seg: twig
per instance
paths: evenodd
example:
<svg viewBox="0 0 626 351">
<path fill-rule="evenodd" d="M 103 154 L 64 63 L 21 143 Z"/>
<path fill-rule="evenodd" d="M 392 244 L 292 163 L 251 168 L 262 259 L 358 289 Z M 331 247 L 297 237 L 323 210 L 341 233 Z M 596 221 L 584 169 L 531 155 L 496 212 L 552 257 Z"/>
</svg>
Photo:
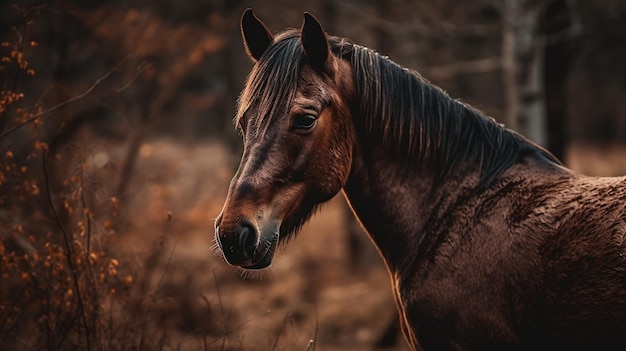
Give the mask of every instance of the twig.
<svg viewBox="0 0 626 351">
<path fill-rule="evenodd" d="M 271 309 L 267 310 L 263 312 L 253 316 L 245 320 L 231 328 L 229 328 L 228 324 L 228 320 L 224 309 L 218 282 L 217 277 L 213 269 L 213 274 L 221 313 L 224 324 L 225 329 L 223 335 L 217 338 L 207 342 L 206 337 L 206 333 L 203 341 L 205 350 L 208 350 L 209 346 L 214 344 L 221 340 L 222 340 L 222 344 L 220 350 L 224 350 L 225 346 L 226 339 L 229 339 L 230 333 L 235 331 L 242 327 L 246 324 L 254 319 L 270 313 Z M 207 304 L 209 304 L 209 302 L 205 295 L 201 295 Z"/>
<path fill-rule="evenodd" d="M 275 351 L 279 341 L 280 337 L 286 328 L 289 319 L 289 315 L 288 312 L 286 312 L 282 322 L 280 326 L 276 332 L 276 336 L 274 340 L 274 342 L 272 346 L 271 351 Z"/>
<path fill-rule="evenodd" d="M 114 72 L 125 62 L 133 55 L 129 54 L 117 64 L 110 70 L 98 79 L 89 87 L 82 93 L 60 103 L 48 109 L 32 115 L 32 116 L 27 119 L 4 131 L 0 135 L 0 139 L 16 131 L 22 127 L 33 122 L 38 119 L 55 111 L 63 107 L 79 100 L 85 97 L 90 94 L 93 90 L 105 80 Z"/>
<path fill-rule="evenodd" d="M 84 191 L 85 187 L 84 182 L 84 171 L 82 165 L 82 161 L 79 166 L 80 174 L 80 185 L 79 189 L 80 197 L 83 213 L 85 215 L 86 235 L 87 244 L 86 249 L 86 258 L 89 263 L 89 258 L 91 251 L 91 234 L 92 228 L 91 224 L 92 220 L 92 214 L 87 204 Z"/>
<path fill-rule="evenodd" d="M 117 93 L 121 92 L 125 90 L 132 85 L 139 75 L 140 74 L 146 69 L 152 66 L 152 64 L 145 61 L 138 66 L 136 71 L 134 75 L 127 83 L 123 85 L 118 88 L 113 88 L 112 90 Z"/>
<path fill-rule="evenodd" d="M 2 320 L 0 324 L 0 331 L 4 331 L 8 320 L 9 320 L 13 311 L 16 311 L 15 307 L 16 307 L 18 303 L 24 295 L 27 288 L 25 285 L 20 291 L 19 293 L 15 295 L 12 303 L 10 307 L 5 310 L 6 314 Z"/>
<path fill-rule="evenodd" d="M 23 52 L 24 46 L 24 39 L 26 36 L 26 30 L 29 24 L 28 18 L 32 12 L 38 11 L 46 7 L 46 5 L 40 5 L 34 6 L 28 9 L 21 7 L 17 5 L 12 6 L 17 10 L 21 12 L 23 23 L 19 30 L 14 28 L 14 34 L 18 37 L 17 41 L 14 45 L 14 50 L 19 52 Z M 11 86 L 10 91 L 15 91 L 18 81 L 19 76 L 22 69 L 21 65 L 18 62 L 12 82 Z M 0 113 L 0 133 L 4 131 L 5 124 L 7 119 L 5 115 L 6 111 L 2 112 L 4 113 Z M 2 88 L 7 88 L 3 86 Z"/>
<path fill-rule="evenodd" d="M 494 71 L 502 68 L 502 59 L 499 57 L 491 57 L 482 59 L 467 61 L 458 61 L 447 65 L 426 67 L 423 70 L 426 75 L 431 78 L 435 77 L 439 79 L 448 78 L 457 74 L 478 73 L 482 73 Z"/>
<path fill-rule="evenodd" d="M 220 310 L 223 319 L 225 332 L 225 336 L 222 340 L 222 344 L 220 350 L 223 350 L 227 341 L 230 344 L 229 338 L 228 321 L 224 310 L 222 301 L 221 297 L 221 293 L 219 287 L 218 281 L 215 272 L 215 270 L 212 271 L 214 278 L 215 284 L 219 302 Z"/>
<path fill-rule="evenodd" d="M 315 330 L 313 339 L 310 339 L 308 344 L 307 345 L 306 351 L 315 351 L 318 337 L 319 326 L 318 313 L 317 305 L 316 303 L 315 310 Z"/>
<path fill-rule="evenodd" d="M 48 158 L 45 149 L 42 154 L 43 169 L 43 173 L 46 191 L 46 197 L 56 222 L 63 235 L 64 242 L 67 252 L 66 258 L 70 271 L 78 299 L 78 307 L 80 311 L 82 322 L 85 329 L 86 350 L 91 350 L 90 335 L 90 330 L 86 316 L 86 312 L 84 308 L 82 295 L 74 262 L 72 261 L 73 253 L 70 240 L 70 235 L 64 227 L 53 201 L 50 186 L 50 182 L 46 159 Z"/>
<path fill-rule="evenodd" d="M 92 302 L 94 307 L 92 318 L 95 325 L 99 325 L 100 315 L 100 305 L 97 299 L 98 284 L 97 281 L 96 276 L 90 261 L 91 249 L 92 225 L 93 215 L 87 204 L 86 198 L 85 197 L 84 172 L 81 161 L 80 170 L 80 198 L 84 216 L 85 216 L 86 234 L 87 245 L 86 246 L 85 261 L 87 264 L 87 268 L 89 272 L 91 280 L 91 285 L 94 294 Z M 99 329 L 95 328 L 94 332 L 96 333 L 95 340 L 99 341 L 98 333 Z"/>
<path fill-rule="evenodd" d="M 172 260 L 173 254 L 176 248 L 180 238 L 183 234 L 180 231 L 176 238 L 171 250 L 167 261 L 155 288 L 148 305 L 144 316 L 139 346 L 137 350 L 140 351 L 142 350 L 144 345 L 147 321 L 148 316 L 155 301 L 157 293 L 163 281 L 165 275 L 170 265 Z"/>
<path fill-rule="evenodd" d="M 245 320 L 232 328 L 227 329 L 228 334 L 237 330 L 256 318 L 263 316 L 273 311 L 267 310 L 263 312 L 253 316 Z M 207 343 L 205 341 L 205 347 L 215 344 L 217 341 L 222 340 L 225 336 L 221 336 Z"/>
<path fill-rule="evenodd" d="M 209 319 L 208 321 L 210 324 L 212 320 L 211 317 L 211 304 L 209 300 L 206 296 L 206 295 L 202 293 L 200 294 L 205 303 L 206 303 L 208 312 Z M 207 351 L 208 351 L 207 337 L 208 331 L 209 330 L 205 330 L 205 332 L 203 334 L 203 340 L 204 350 Z"/>
<path fill-rule="evenodd" d="M 25 23 L 21 29 L 22 33 L 15 31 L 15 33 L 19 38 L 15 45 L 15 50 L 21 52 L 23 49 L 23 38 L 26 32 L 26 25 Z M 11 84 L 10 91 L 15 91 L 20 73 L 21 69 L 21 65 L 17 64 L 14 76 Z M 0 114 L 0 132 L 3 132 L 5 127 L 7 118 L 5 116 L 7 109 Z"/>
<path fill-rule="evenodd" d="M 393 21 L 368 11 L 363 11 L 363 7 L 352 4 L 348 2 L 340 2 L 340 6 L 349 11 L 353 15 L 358 16 L 359 20 L 366 25 L 365 26 L 382 29 L 390 33 L 401 35 L 428 37 L 437 39 L 448 38 L 452 35 L 457 35 L 461 34 L 466 35 L 487 36 L 497 32 L 499 26 L 488 24 L 479 24 L 461 25 L 454 23 L 443 21 L 439 21 L 436 27 L 430 24 L 424 22 L 417 17 L 402 21 Z M 431 17 L 437 16 L 435 8 L 431 8 L 428 12 Z M 424 18 L 429 16 L 421 16 Z"/>
<path fill-rule="evenodd" d="M 315 347 L 315 341 L 314 339 L 310 339 L 307 345 L 306 351 L 314 351 Z"/>
</svg>

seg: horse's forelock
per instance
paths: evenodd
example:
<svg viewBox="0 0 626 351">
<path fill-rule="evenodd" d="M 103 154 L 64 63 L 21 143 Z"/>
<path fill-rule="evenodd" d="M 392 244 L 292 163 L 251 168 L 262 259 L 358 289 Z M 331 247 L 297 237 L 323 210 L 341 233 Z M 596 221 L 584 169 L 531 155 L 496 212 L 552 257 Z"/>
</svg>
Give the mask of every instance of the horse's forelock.
<svg viewBox="0 0 626 351">
<path fill-rule="evenodd" d="M 252 132 L 260 135 L 264 134 L 272 120 L 282 114 L 291 103 L 296 91 L 303 53 L 297 31 L 293 30 L 278 35 L 272 44 L 254 66 L 247 79 L 245 87 L 239 98 L 237 114 L 234 121 L 236 126 L 241 126 L 245 112 L 253 108 L 254 116 L 250 116 L 252 123 Z"/>
</svg>

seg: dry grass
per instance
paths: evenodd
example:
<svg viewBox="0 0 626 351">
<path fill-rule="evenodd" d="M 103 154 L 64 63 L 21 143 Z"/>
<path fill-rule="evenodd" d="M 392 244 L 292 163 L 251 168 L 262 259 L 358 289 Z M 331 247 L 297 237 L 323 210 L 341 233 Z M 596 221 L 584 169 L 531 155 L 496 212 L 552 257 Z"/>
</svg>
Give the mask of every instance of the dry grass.
<svg viewBox="0 0 626 351">
<path fill-rule="evenodd" d="M 618 144 L 604 145 L 598 145 L 579 143 L 571 145 L 567 153 L 565 161 L 568 166 L 573 169 L 584 174 L 592 176 L 617 176 L 626 175 L 626 146 Z"/>
</svg>

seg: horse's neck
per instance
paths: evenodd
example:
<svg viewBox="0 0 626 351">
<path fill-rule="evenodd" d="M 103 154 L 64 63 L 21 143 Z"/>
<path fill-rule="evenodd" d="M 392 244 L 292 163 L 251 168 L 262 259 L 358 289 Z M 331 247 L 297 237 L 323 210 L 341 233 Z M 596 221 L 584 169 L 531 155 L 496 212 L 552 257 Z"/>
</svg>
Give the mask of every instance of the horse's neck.
<svg viewBox="0 0 626 351">
<path fill-rule="evenodd" d="M 406 264 L 406 260 L 416 256 L 424 235 L 424 227 L 433 212 L 456 202 L 456 198 L 470 186 L 477 183 L 477 176 L 469 173 L 464 179 L 465 187 L 461 186 L 459 177 L 434 186 L 434 173 L 409 166 L 401 160 L 392 160 L 380 148 L 364 146 L 355 152 L 352 171 L 345 188 L 345 194 L 353 209 L 383 256 L 390 269 Z"/>
<path fill-rule="evenodd" d="M 361 143 L 354 153 L 352 170 L 344 191 L 352 207 L 392 271 L 399 272 L 401 267 L 407 268 L 432 254 L 442 242 L 455 242 L 450 236 L 472 229 L 466 226 L 466 219 L 474 217 L 479 210 L 483 212 L 501 211 L 518 197 L 517 193 L 529 194 L 535 192 L 534 188 L 566 182 L 577 174 L 551 161 L 540 152 L 526 155 L 509 168 L 488 187 L 479 189 L 479 174 L 475 167 L 458 165 L 446 179 L 435 182 L 436 171 L 413 166 L 415 161 L 404 160 L 400 157 L 389 157 L 390 152 L 372 145 Z"/>
</svg>

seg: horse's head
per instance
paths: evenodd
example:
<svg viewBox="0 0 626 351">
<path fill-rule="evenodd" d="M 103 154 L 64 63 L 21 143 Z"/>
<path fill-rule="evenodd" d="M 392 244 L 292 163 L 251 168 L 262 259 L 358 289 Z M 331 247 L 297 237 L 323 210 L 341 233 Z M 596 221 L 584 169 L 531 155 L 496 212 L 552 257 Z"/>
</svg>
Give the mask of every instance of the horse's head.
<svg viewBox="0 0 626 351">
<path fill-rule="evenodd" d="M 231 182 L 223 209 L 215 224 L 216 240 L 229 264 L 249 269 L 261 269 L 270 265 L 277 245 L 299 229 L 318 205 L 336 195 L 346 183 L 350 171 L 355 133 L 350 114 L 349 102 L 352 87 L 350 66 L 347 62 L 332 54 L 328 38 L 318 21 L 306 12 L 301 30 L 288 31 L 273 37 L 262 22 L 248 9 L 242 17 L 241 28 L 246 51 L 255 63 L 238 103 L 238 111 L 235 123 L 243 134 L 244 149 L 239 168 Z"/>
</svg>

